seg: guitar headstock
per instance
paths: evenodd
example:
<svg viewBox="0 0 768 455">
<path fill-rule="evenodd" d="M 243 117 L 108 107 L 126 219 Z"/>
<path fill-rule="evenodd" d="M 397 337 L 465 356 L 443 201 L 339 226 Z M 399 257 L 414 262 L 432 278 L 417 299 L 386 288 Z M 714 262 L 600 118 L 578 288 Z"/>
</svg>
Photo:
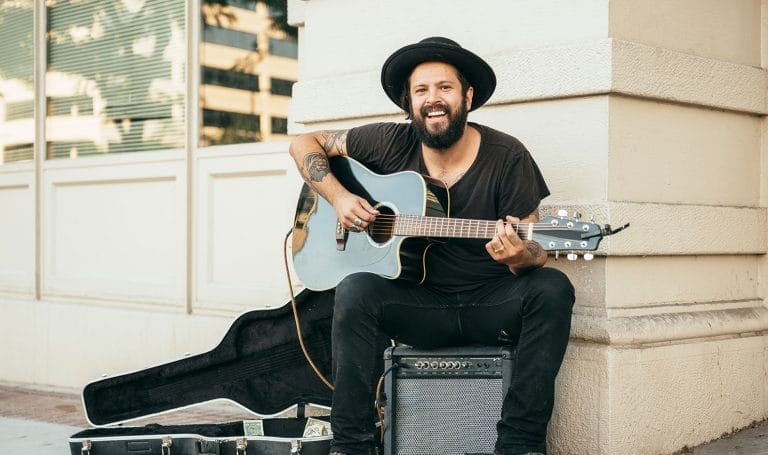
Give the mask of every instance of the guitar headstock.
<svg viewBox="0 0 768 455">
<path fill-rule="evenodd" d="M 560 251 L 568 251 L 567 260 L 574 260 L 578 257 L 577 252 L 585 252 L 582 257 L 586 260 L 591 260 L 595 257 L 591 252 L 598 248 L 601 240 L 605 237 L 616 233 L 628 227 L 629 223 L 613 230 L 610 225 L 601 226 L 591 221 L 586 222 L 581 220 L 581 216 L 577 211 L 570 219 L 565 210 L 560 210 L 557 217 L 548 216 L 544 217 L 537 223 L 533 238 L 547 251 L 554 251 L 558 255 Z"/>
</svg>

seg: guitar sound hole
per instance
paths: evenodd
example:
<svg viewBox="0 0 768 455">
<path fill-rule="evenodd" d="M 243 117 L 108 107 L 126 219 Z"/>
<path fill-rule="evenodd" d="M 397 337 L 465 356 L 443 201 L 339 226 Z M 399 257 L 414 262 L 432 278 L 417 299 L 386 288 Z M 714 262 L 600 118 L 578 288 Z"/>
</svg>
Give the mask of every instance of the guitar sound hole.
<svg viewBox="0 0 768 455">
<path fill-rule="evenodd" d="M 381 213 L 377 216 L 376 220 L 367 227 L 367 232 L 370 237 L 375 243 L 382 244 L 390 240 L 393 236 L 395 217 L 394 218 L 395 213 L 390 207 L 382 205 L 375 208 Z"/>
</svg>

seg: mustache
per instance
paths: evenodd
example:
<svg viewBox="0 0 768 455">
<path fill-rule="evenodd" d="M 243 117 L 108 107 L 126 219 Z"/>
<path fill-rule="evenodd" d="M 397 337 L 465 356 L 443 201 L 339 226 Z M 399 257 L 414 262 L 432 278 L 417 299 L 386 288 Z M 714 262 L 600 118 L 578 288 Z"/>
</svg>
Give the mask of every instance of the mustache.
<svg viewBox="0 0 768 455">
<path fill-rule="evenodd" d="M 419 111 L 421 116 L 426 118 L 430 111 L 435 110 L 435 108 L 439 108 L 446 112 L 446 114 L 450 115 L 451 111 L 447 105 L 441 101 L 436 101 L 436 102 L 428 105 L 424 105 Z"/>
</svg>

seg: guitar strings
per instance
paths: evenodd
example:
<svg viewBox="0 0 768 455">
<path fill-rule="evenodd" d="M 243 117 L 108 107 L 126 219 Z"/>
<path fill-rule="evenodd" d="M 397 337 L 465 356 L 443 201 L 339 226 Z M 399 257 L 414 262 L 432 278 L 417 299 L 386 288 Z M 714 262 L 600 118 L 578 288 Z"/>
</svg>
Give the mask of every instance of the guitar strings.
<svg viewBox="0 0 768 455">
<path fill-rule="evenodd" d="M 495 225 L 497 221 L 491 220 L 478 220 L 443 217 L 434 217 L 417 215 L 379 214 L 373 224 L 379 224 L 381 219 L 395 223 L 400 219 L 406 221 L 416 220 L 419 224 L 432 223 L 436 224 L 449 222 L 459 224 Z M 529 226 L 567 230 L 573 230 L 567 226 L 553 225 L 547 222 L 521 223 L 511 223 L 504 221 L 504 225 L 522 226 L 527 229 Z"/>
<path fill-rule="evenodd" d="M 409 228 L 429 230 L 430 229 L 436 229 L 442 233 L 443 230 L 453 232 L 495 232 L 495 221 L 479 220 L 462 220 L 455 223 L 455 226 L 445 226 L 444 220 L 458 220 L 447 218 L 414 216 L 402 215 L 379 215 L 372 225 L 365 231 L 375 234 L 385 234 L 390 233 L 397 228 L 407 229 Z M 504 222 L 504 225 L 512 225 L 518 233 L 527 234 L 527 230 L 531 227 L 549 231 L 574 231 L 574 228 L 565 226 L 555 226 L 550 223 L 510 223 Z M 410 217 L 419 222 L 413 224 L 413 220 L 409 220 Z M 402 221 L 399 226 L 397 221 Z"/>
</svg>

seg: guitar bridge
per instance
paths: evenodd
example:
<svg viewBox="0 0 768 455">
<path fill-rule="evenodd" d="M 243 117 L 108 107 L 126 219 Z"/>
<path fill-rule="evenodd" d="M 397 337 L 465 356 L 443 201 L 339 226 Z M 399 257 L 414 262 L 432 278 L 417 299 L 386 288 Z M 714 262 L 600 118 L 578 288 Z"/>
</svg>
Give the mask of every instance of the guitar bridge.
<svg viewBox="0 0 768 455">
<path fill-rule="evenodd" d="M 337 251 L 345 251 L 346 247 L 349 231 L 345 229 L 340 221 L 337 221 L 336 232 L 336 247 Z"/>
</svg>

